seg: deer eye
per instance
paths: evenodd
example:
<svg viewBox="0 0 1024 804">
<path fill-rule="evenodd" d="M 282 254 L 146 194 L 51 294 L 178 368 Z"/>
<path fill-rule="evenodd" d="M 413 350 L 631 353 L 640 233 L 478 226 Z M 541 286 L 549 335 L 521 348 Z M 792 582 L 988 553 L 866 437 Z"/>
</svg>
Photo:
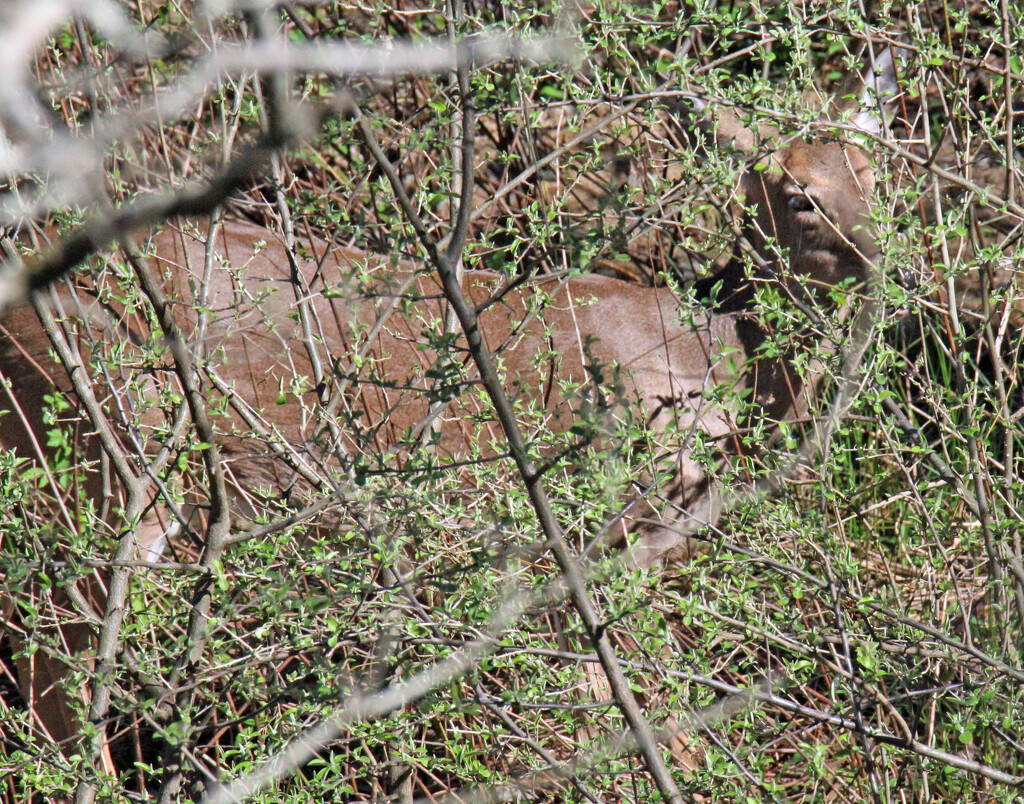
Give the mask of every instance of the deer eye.
<svg viewBox="0 0 1024 804">
<path fill-rule="evenodd" d="M 807 212 L 815 210 L 815 206 L 809 196 L 804 193 L 790 195 L 788 199 L 788 205 L 793 212 Z"/>
</svg>

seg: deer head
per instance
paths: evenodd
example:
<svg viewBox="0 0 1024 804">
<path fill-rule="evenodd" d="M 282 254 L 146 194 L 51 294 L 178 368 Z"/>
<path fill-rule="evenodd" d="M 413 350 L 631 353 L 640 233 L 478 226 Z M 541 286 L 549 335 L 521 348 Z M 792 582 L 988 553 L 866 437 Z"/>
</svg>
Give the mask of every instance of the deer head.
<svg viewBox="0 0 1024 804">
<path fill-rule="evenodd" d="M 846 281 L 863 282 L 866 278 L 867 267 L 878 253 L 870 221 L 869 203 L 874 187 L 874 169 L 868 156 L 858 148 L 840 141 L 828 142 L 817 140 L 792 144 L 773 154 L 746 174 L 744 181 L 748 202 L 755 211 L 748 220 L 748 236 L 759 254 L 774 262 L 780 262 L 779 256 L 788 255 L 786 276 L 803 276 L 813 285 L 829 288 Z"/>
</svg>

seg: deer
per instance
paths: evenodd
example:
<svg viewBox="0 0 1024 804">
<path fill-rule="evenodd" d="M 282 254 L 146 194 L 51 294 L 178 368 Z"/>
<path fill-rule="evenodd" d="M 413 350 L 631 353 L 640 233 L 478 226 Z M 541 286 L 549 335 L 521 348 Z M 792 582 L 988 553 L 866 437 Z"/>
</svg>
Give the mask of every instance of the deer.
<svg viewBox="0 0 1024 804">
<path fill-rule="evenodd" d="M 165 299 L 166 315 L 188 347 L 208 405 L 235 523 L 315 508 L 316 495 L 332 494 L 344 473 L 385 471 L 374 456 L 399 456 L 427 446 L 440 460 L 457 461 L 473 454 L 494 458 L 501 432 L 476 399 L 443 378 L 474 381 L 462 339 L 436 334 L 447 310 L 439 281 L 416 261 L 305 239 L 301 255 L 262 225 L 230 219 L 207 230 L 185 223 L 159 231 L 144 247 L 147 262 L 139 265 Z M 801 416 L 818 389 L 793 370 L 786 356 L 764 357 L 759 349 L 769 336 L 755 310 L 755 284 L 770 281 L 796 297 L 825 297 L 834 287 L 864 285 L 879 254 L 871 229 L 872 157 L 842 132 L 828 128 L 811 139 L 785 138 L 769 128 L 749 132 L 727 113 L 719 122 L 718 139 L 746 153 L 752 165 L 742 180 L 749 210 L 740 226 L 757 265 L 752 273 L 738 256 L 697 286 L 697 296 L 716 298 L 690 323 L 677 318 L 678 297 L 669 287 L 644 287 L 606 276 L 540 277 L 514 283 L 487 271 L 466 271 L 462 289 L 477 308 L 485 347 L 500 359 L 508 394 L 539 411 L 549 429 L 565 432 L 576 424 L 575 397 L 566 388 L 593 388 L 595 366 L 616 367 L 622 386 L 654 434 L 683 434 L 673 445 L 676 466 L 663 510 L 639 499 L 620 522 L 632 564 L 652 568 L 692 553 L 694 523 L 716 524 L 723 500 L 715 478 L 694 455 L 687 435 L 699 430 L 725 454 L 738 451 L 736 432 L 752 420 L 772 426 Z M 136 279 L 116 280 L 84 272 L 0 319 L 0 447 L 41 468 L 53 457 L 45 433 L 54 426 L 45 413 L 56 391 L 86 409 L 87 395 L 109 421 L 77 424 L 87 469 L 83 493 L 103 516 L 124 504 L 106 466 L 117 456 L 149 483 L 150 496 L 128 527 L 141 560 L 155 562 L 182 535 L 201 540 L 210 493 L 201 482 L 176 495 L 147 473 L 146 464 L 188 452 L 183 394 L 152 318 L 125 291 Z M 57 658 L 18 659 L 19 682 L 41 728 L 65 748 L 77 739 L 78 729 L 62 680 L 69 671 Z M 63 626 L 62 637 L 72 652 L 89 648 L 96 622 Z M 752 402 L 747 410 L 710 400 L 708 391 L 723 388 L 745 393 Z M 76 518 L 53 477 L 50 487 L 57 517 L 73 527 Z M 102 583 L 95 579 L 75 599 L 91 598 L 102 611 Z M 477 430 L 467 428 L 469 418 L 483 422 Z"/>
</svg>

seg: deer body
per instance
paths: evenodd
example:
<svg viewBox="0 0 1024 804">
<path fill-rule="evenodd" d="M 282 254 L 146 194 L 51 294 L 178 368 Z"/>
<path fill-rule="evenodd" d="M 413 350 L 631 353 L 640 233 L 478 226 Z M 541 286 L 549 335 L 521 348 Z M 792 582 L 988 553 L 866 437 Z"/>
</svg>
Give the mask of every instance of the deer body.
<svg viewBox="0 0 1024 804">
<path fill-rule="evenodd" d="M 418 443 L 431 443 L 440 457 L 492 456 L 503 435 L 476 395 L 436 379 L 439 367 L 463 364 L 457 375 L 470 382 L 476 377 L 467 353 L 456 343 L 442 361 L 429 336 L 445 316 L 439 282 L 413 264 L 314 242 L 306 244 L 317 260 L 296 260 L 307 329 L 305 335 L 288 252 L 269 232 L 249 223 L 228 223 L 215 234 L 211 264 L 202 240 L 166 229 L 154 239 L 149 270 L 161 277 L 175 323 L 194 358 L 225 466 L 236 523 L 263 514 L 281 516 L 280 498 L 310 498 L 336 486 L 361 460 L 372 469 L 381 453 L 406 454 Z M 709 391 L 725 386 L 750 394 L 757 414 L 772 423 L 800 414 L 803 387 L 784 359 L 757 355 L 766 334 L 757 321 L 745 270 L 737 260 L 724 269 L 722 303 L 686 324 L 676 319 L 677 300 L 669 289 L 641 287 L 598 275 L 529 281 L 482 306 L 479 319 L 485 343 L 500 358 L 508 394 L 543 411 L 552 429 L 563 432 L 573 425 L 583 398 L 595 398 L 591 366 L 618 366 L 626 396 L 635 399 L 655 434 L 676 433 L 662 448 L 677 459 L 668 508 L 641 528 L 634 560 L 648 567 L 689 550 L 679 527 L 716 520 L 720 508 L 714 481 L 691 454 L 693 432 L 699 428 L 726 453 L 743 421 L 738 409 L 711 401 Z M 875 250 L 867 220 L 873 176 L 867 155 L 846 143 L 822 140 L 781 145 L 770 155 L 768 169 L 747 174 L 747 199 L 755 208 L 744 229 L 764 273 L 793 294 L 812 295 L 846 281 L 863 281 Z M 92 387 L 126 456 L 138 467 L 163 450 L 187 450 L 190 446 L 179 425 L 183 408 L 157 391 L 163 385 L 179 390 L 167 357 L 155 359 L 140 346 L 161 343 L 163 337 L 141 311 L 110 296 L 101 305 L 93 284 L 83 278 L 74 292 L 64 287 L 39 302 L 64 308 L 64 333 L 80 354 L 79 381 Z M 55 388 L 74 393 L 67 370 L 51 357 L 51 342 L 32 310 L 24 307 L 0 321 L 0 370 L 10 389 L 0 393 L 0 446 L 38 462 L 47 458 L 43 398 Z M 24 662 L 20 674 L 42 722 L 57 740 L 74 736 L 66 701 L 37 687 L 61 675 L 50 665 L 33 682 Z M 134 532 L 143 551 L 162 540 L 173 519 L 153 490 L 154 503 Z M 463 286 L 478 308 L 502 286 L 497 275 L 471 271 Z M 202 478 L 189 492 L 197 503 L 178 512 L 202 534 Z M 95 471 L 89 492 L 100 505 L 112 486 Z M 87 424 L 82 426 L 91 458 L 100 452 Z M 85 646 L 89 629 L 81 626 L 67 644 Z M 652 508 L 638 505 L 629 515 L 651 520 Z M 485 417 L 478 430 L 467 426 L 470 417 Z M 113 356 L 105 370 L 94 359 Z M 590 390 L 565 395 L 570 386 Z"/>
<path fill-rule="evenodd" d="M 677 298 L 669 288 L 650 288 L 589 274 L 565 281 L 542 279 L 508 293 L 480 313 L 485 343 L 500 357 L 511 395 L 544 407 L 551 429 L 564 430 L 574 424 L 573 400 L 563 398 L 563 387 L 592 385 L 589 367 L 618 365 L 626 394 L 639 402 L 657 432 L 674 418 L 680 434 L 697 424 L 715 439 L 737 428 L 735 415 L 709 404 L 703 395 L 711 386 L 738 383 L 757 339 L 757 327 L 747 312 L 709 314 L 694 327 L 676 321 Z M 285 248 L 262 227 L 233 221 L 220 228 L 214 251 L 236 271 L 219 264 L 206 286 L 202 305 L 207 319 L 200 338 L 193 291 L 203 285 L 206 245 L 201 239 L 169 229 L 156 236 L 152 269 L 165 275 L 168 296 L 182 300 L 175 317 L 182 332 L 204 356 L 205 385 L 229 400 L 218 426 L 221 445 L 236 491 L 250 494 L 290 486 L 298 466 L 330 459 L 331 445 L 323 406 L 318 400 L 312 364 L 303 343 Z M 343 420 L 341 454 L 392 448 L 406 437 L 422 435 L 440 386 L 425 375 L 438 363 L 438 352 L 428 346 L 428 332 L 443 318 L 444 304 L 439 283 L 406 261 L 394 267 L 375 255 L 311 244 L 327 261 L 298 260 L 306 283 L 347 290 L 332 297 L 317 292 L 307 301 L 316 326 L 320 362 L 330 370 L 325 383 L 342 390 L 327 406 Z M 51 345 L 31 309 L 24 308 L 3 323 L 7 333 L 0 341 L 0 371 L 13 380 L 12 390 L 30 426 L 7 419 L 3 445 L 32 456 L 34 443 L 43 443 L 42 397 L 55 389 L 74 394 L 66 371 L 50 357 Z M 116 320 L 109 312 L 93 308 L 76 341 L 85 363 L 89 362 L 91 343 L 145 344 L 154 336 L 136 320 Z M 473 448 L 463 419 L 487 414 L 475 396 L 464 394 L 436 412 L 440 425 L 439 454 L 457 460 Z M 479 305 L 502 284 L 498 276 L 481 271 L 467 273 L 466 294 Z M 163 443 L 162 433 L 147 439 L 148 428 L 166 426 L 165 410 L 153 407 L 139 416 L 140 432 L 151 452 Z M 80 289 L 73 300 L 67 291 L 58 294 L 65 310 L 99 305 Z M 145 380 L 133 407 L 139 411 L 152 402 L 158 380 Z M 692 486 L 704 473 L 684 456 L 680 483 Z M 463 365 L 470 383 L 475 373 L 463 346 L 456 345 L 449 358 Z M 361 265 L 371 277 L 360 291 L 353 287 L 352 271 Z M 149 366 L 146 372 L 169 377 L 169 367 Z M 502 437 L 494 421 L 486 429 L 492 442 Z M 115 398 L 121 383 L 113 383 L 108 397 Z M 369 343 L 359 331 L 375 330 Z M 397 311 L 399 299 L 412 310 Z"/>
</svg>

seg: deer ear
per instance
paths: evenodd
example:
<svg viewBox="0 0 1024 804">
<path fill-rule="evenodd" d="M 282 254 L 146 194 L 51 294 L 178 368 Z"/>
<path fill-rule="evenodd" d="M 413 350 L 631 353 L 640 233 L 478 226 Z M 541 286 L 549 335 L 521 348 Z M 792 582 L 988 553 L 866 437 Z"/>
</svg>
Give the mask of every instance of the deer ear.
<svg viewBox="0 0 1024 804">
<path fill-rule="evenodd" d="M 684 101 L 668 102 L 668 109 L 682 137 L 694 144 L 698 152 L 707 152 L 714 150 L 721 152 L 737 152 L 749 157 L 766 139 L 776 136 L 777 130 L 770 126 L 751 127 L 745 124 L 740 109 L 711 100 L 705 93 L 688 86 Z"/>
<path fill-rule="evenodd" d="M 891 116 L 891 110 L 900 93 L 896 73 L 896 69 L 891 48 L 887 48 L 876 56 L 864 75 L 851 71 L 830 104 L 830 118 L 835 121 L 852 112 L 847 123 L 865 133 L 879 135 L 885 127 L 883 121 Z"/>
<path fill-rule="evenodd" d="M 737 109 L 709 101 L 699 93 L 694 92 L 692 96 L 686 98 L 686 103 L 670 105 L 669 110 L 682 138 L 691 143 L 698 154 L 706 155 L 713 151 L 720 153 L 738 152 L 747 157 L 756 149 L 760 140 L 755 131 L 744 124 Z"/>
<path fill-rule="evenodd" d="M 715 144 L 721 150 L 738 152 L 746 157 L 750 157 L 767 141 L 774 140 L 778 135 L 777 127 L 767 124 L 751 126 L 745 123 L 736 109 L 730 108 L 709 109 L 701 124 L 704 129 L 713 133 Z"/>
</svg>

